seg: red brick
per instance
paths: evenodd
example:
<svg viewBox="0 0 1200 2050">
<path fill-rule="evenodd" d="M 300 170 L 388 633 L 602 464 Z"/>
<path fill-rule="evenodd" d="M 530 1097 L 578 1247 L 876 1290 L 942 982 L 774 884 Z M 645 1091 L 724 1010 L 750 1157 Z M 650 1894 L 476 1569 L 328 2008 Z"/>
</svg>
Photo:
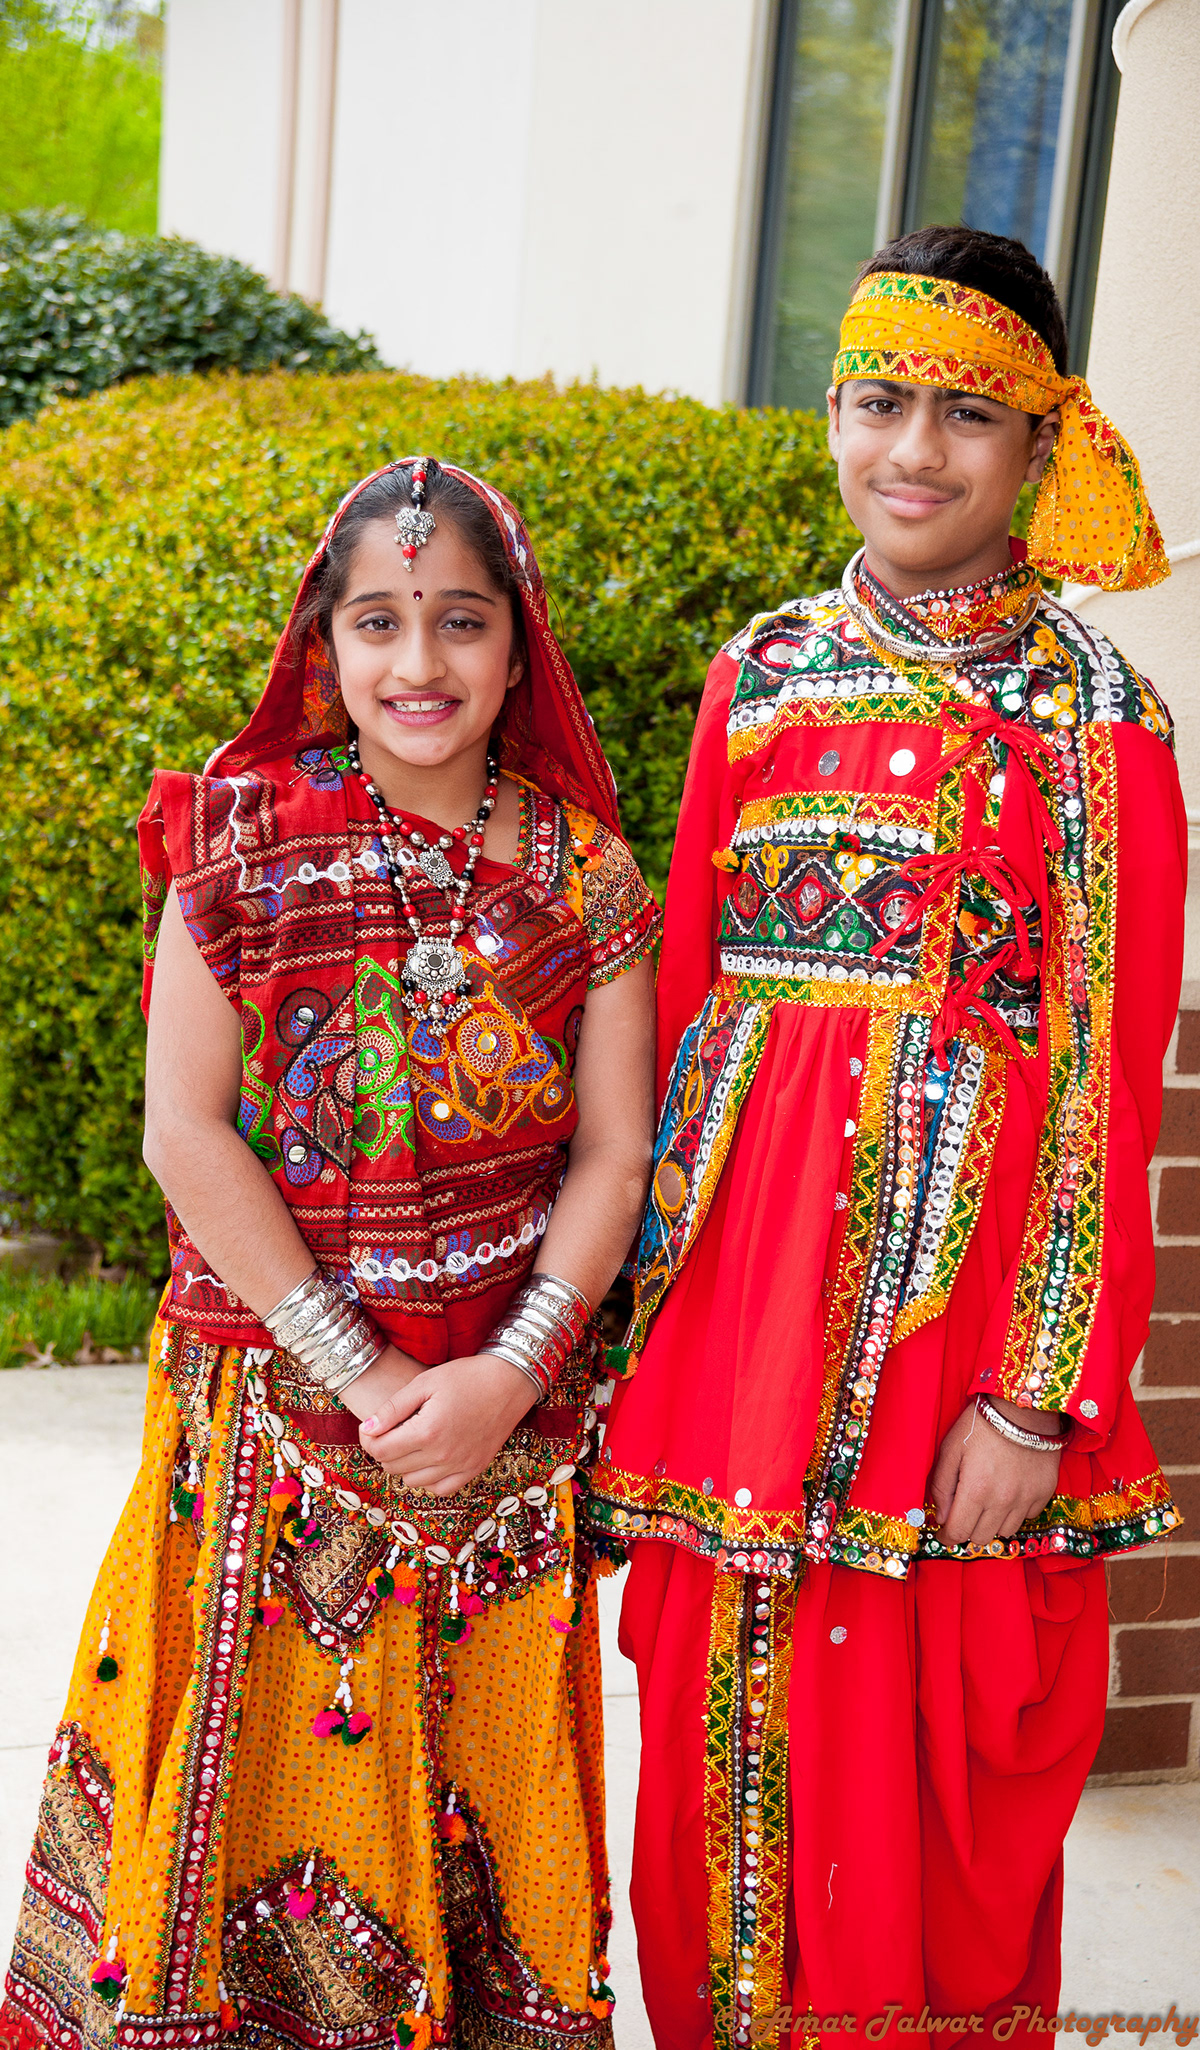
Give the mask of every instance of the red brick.
<svg viewBox="0 0 1200 2050">
<path fill-rule="evenodd" d="M 1157 1397 L 1143 1392 L 1139 1394 L 1138 1407 L 1161 1465 L 1165 1468 L 1200 1464 L 1200 1397 Z"/>
<path fill-rule="evenodd" d="M 1161 1173 L 1156 1219 L 1158 1233 L 1168 1236 L 1200 1236 L 1200 1167 L 1167 1167 Z"/>
<path fill-rule="evenodd" d="M 1183 1312 L 1200 1313 L 1200 1246 L 1159 1246 L 1155 1248 L 1156 1286 L 1153 1308 L 1158 1313 Z"/>
<path fill-rule="evenodd" d="M 1151 1323 L 1142 1365 L 1142 1383 L 1151 1386 L 1200 1386 L 1200 1321 L 1172 1321 L 1155 1318 Z"/>
<path fill-rule="evenodd" d="M 1185 1011 L 1180 1013 L 1175 1065 L 1178 1074 L 1200 1074 L 1200 1011 Z"/>
<path fill-rule="evenodd" d="M 1116 1633 L 1119 1680 L 1118 1691 L 1123 1697 L 1200 1694 L 1200 1623 L 1193 1627 L 1175 1628 L 1123 1628 Z"/>
<path fill-rule="evenodd" d="M 1158 1157 L 1200 1156 L 1200 1089 L 1186 1086 L 1164 1090 L 1162 1125 L 1155 1153 Z"/>
<path fill-rule="evenodd" d="M 1144 1555 L 1117 1557 L 1109 1561 L 1109 1605 L 1111 1618 L 1118 1623 L 1190 1621 L 1200 1616 L 1200 1555 L 1171 1552 L 1163 1545 Z"/>
<path fill-rule="evenodd" d="M 1191 1709 L 1186 1701 L 1157 1704 L 1110 1706 L 1107 1712 L 1103 1737 L 1092 1767 L 1093 1773 L 1121 1773 L 1167 1769 L 1187 1765 Z"/>
<path fill-rule="evenodd" d="M 1182 1513 L 1185 1520 L 1181 1535 L 1186 1540 L 1193 1540 L 1200 1537 L 1200 1473 L 1186 1474 L 1177 1473 L 1170 1476 L 1169 1484 L 1175 1504 Z"/>
</svg>

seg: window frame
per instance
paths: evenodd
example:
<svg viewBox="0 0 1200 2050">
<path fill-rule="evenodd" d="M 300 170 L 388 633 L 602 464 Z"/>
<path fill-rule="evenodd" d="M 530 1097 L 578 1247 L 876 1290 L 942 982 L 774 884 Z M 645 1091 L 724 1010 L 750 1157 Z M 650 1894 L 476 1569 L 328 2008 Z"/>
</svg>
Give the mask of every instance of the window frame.
<svg viewBox="0 0 1200 2050">
<path fill-rule="evenodd" d="M 1065 307 L 1071 344 L 1071 368 L 1079 374 L 1086 363 L 1120 77 L 1112 52 L 1112 32 L 1124 0 L 1073 0 L 1047 232 L 1046 264 Z M 931 128 L 943 0 L 898 0 L 874 235 L 875 248 L 921 224 L 916 215 L 923 160 Z M 763 194 L 754 285 L 745 403 L 756 408 L 771 404 L 780 268 L 785 225 L 793 88 L 801 0 L 775 0 Z"/>
</svg>

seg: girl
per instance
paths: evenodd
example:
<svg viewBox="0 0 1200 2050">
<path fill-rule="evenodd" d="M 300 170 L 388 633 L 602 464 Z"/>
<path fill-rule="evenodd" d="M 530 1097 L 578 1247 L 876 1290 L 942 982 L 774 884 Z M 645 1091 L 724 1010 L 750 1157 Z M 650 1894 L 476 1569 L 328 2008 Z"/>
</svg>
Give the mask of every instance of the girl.
<svg viewBox="0 0 1200 2050">
<path fill-rule="evenodd" d="M 154 1339 L 143 1466 L 100 1576 L 48 1777 L 3 2014 L 9 2044 L 119 2042 L 198 2045 L 227 2032 L 260 2044 L 605 2043 L 610 2039 L 599 1673 L 592 1557 L 576 1532 L 576 1500 L 594 1450 L 595 1311 L 629 1245 L 644 1199 L 652 1119 L 650 953 L 659 915 L 618 832 L 614 782 L 548 618 L 541 579 L 521 518 L 500 494 L 462 471 L 410 459 L 370 476 L 346 497 L 308 567 L 257 712 L 202 776 L 159 773 L 140 825 L 147 914 L 147 1161 L 166 1194 L 172 1277 Z"/>
</svg>

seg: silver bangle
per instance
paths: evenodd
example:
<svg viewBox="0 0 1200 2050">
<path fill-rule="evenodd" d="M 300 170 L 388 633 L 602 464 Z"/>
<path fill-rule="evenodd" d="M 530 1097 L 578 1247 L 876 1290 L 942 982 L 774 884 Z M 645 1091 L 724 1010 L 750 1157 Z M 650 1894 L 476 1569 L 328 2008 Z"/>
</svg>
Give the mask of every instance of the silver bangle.
<svg viewBox="0 0 1200 2050">
<path fill-rule="evenodd" d="M 481 1349 L 494 1353 L 525 1373 L 545 1399 L 586 1329 L 592 1311 L 588 1299 L 572 1285 L 552 1275 L 538 1274 L 517 1291 L 507 1311 Z"/>
<path fill-rule="evenodd" d="M 386 1340 L 357 1304 L 353 1303 L 317 1268 L 262 1319 L 278 1348 L 289 1353 L 304 1368 L 310 1380 L 336 1398 L 373 1365 L 386 1348 Z"/>
<path fill-rule="evenodd" d="M 539 1397 L 544 1399 L 548 1391 L 548 1387 L 529 1360 L 507 1344 L 504 1340 L 489 1340 L 483 1349 L 517 1368 L 532 1384 L 538 1392 Z"/>
<path fill-rule="evenodd" d="M 976 1408 L 993 1429 L 1011 1442 L 1027 1448 L 1045 1451 L 1052 1450 L 1062 1450 L 1070 1434 L 1069 1429 L 1051 1437 L 1026 1430 L 1013 1423 L 996 1408 L 985 1395 L 977 1395 Z"/>
</svg>

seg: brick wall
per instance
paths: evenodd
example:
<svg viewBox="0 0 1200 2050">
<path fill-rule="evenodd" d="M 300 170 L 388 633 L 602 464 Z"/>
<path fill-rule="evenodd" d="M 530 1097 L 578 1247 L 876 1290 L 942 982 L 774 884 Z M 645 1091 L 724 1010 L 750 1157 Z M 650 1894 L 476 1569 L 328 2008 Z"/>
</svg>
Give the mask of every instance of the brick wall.
<svg viewBox="0 0 1200 2050">
<path fill-rule="evenodd" d="M 1113 1559 L 1109 1569 L 1111 1632 L 1110 1694 L 1105 1730 L 1092 1777 L 1102 1783 L 1200 1778 L 1200 1009 L 1184 1009 L 1167 1058 L 1162 1132 L 1150 1175 L 1157 1253 L 1157 1287 L 1148 1345 L 1133 1375 L 1136 1400 L 1186 1522 L 1179 1537 L 1135 1555 Z"/>
</svg>

